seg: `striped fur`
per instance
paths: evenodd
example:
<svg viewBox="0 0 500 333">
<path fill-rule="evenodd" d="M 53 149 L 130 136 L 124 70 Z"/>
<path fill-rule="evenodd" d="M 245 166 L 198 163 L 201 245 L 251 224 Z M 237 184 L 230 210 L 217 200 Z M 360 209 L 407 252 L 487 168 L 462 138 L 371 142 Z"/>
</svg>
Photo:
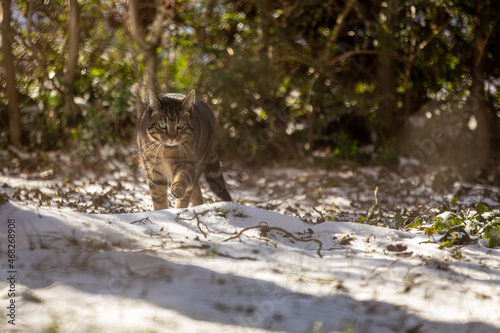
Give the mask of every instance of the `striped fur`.
<svg viewBox="0 0 500 333">
<path fill-rule="evenodd" d="M 145 172 L 149 186 L 153 204 L 155 210 L 169 208 L 167 194 L 169 186 L 172 194 L 176 199 L 175 208 L 186 208 L 190 201 L 194 206 L 202 204 L 203 200 L 199 184 L 200 177 L 203 172 L 212 191 L 223 201 L 232 201 L 220 169 L 220 164 L 215 146 L 214 139 L 216 120 L 212 110 L 204 103 L 195 97 L 194 89 L 188 95 L 176 94 L 169 94 L 158 96 L 148 89 L 148 103 L 138 122 L 136 137 L 138 148 L 139 161 Z"/>
</svg>

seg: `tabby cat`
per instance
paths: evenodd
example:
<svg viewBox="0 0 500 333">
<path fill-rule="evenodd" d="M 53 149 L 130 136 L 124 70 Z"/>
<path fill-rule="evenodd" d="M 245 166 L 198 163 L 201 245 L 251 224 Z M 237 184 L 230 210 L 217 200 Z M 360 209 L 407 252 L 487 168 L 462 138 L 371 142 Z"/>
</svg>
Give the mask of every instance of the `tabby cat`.
<svg viewBox="0 0 500 333">
<path fill-rule="evenodd" d="M 146 174 L 154 209 L 158 210 L 168 208 L 168 188 L 171 184 L 171 193 L 176 199 L 176 208 L 186 208 L 191 200 L 193 206 L 203 204 L 203 200 L 199 185 L 200 176 L 203 172 L 211 189 L 222 201 L 232 201 L 231 197 L 227 190 L 225 182 L 220 170 L 220 164 L 216 150 L 214 141 L 216 118 L 210 107 L 195 97 L 195 90 L 191 91 L 187 96 L 182 94 L 169 94 L 158 96 L 152 91 L 148 89 L 147 96 L 147 106 L 140 117 L 137 128 L 137 139 L 139 160 Z"/>
</svg>

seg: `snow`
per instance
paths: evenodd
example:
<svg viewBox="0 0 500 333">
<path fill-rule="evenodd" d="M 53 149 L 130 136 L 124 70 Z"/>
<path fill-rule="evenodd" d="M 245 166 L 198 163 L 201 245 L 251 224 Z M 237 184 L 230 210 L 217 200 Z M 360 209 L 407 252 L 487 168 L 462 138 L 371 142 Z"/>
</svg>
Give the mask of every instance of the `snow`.
<svg viewBox="0 0 500 333">
<path fill-rule="evenodd" d="M 224 173 L 235 203 L 218 203 L 203 183 L 201 188 L 208 204 L 192 208 L 153 211 L 147 185 L 142 175 L 133 168 L 134 151 L 120 159 L 114 159 L 115 150 L 109 149 L 102 171 L 91 170 L 84 176 L 60 167 L 23 170 L 24 160 L 35 158 L 19 151 L 20 160 L 0 169 L 0 202 L 7 199 L 0 207 L 0 284 L 1 332 L 500 332 L 500 248 L 489 249 L 483 241 L 454 249 L 442 249 L 423 230 L 400 231 L 383 227 L 394 222 L 394 214 L 404 208 L 416 212 L 428 223 L 442 211 L 436 208 L 459 196 L 458 207 L 471 208 L 481 200 L 495 210 L 500 207 L 500 190 L 492 185 L 468 183 L 439 169 L 431 174 L 423 172 L 402 175 L 382 167 L 341 167 L 331 170 L 295 167 L 251 169 L 235 165 Z M 8 220 L 15 220 L 15 297 L 10 297 L 9 227 Z M 8 323 L 9 303 L 13 298 L 16 306 L 15 326 Z M 372 215 L 379 225 L 354 223 L 358 218 Z M 62 165 L 70 165 L 64 155 L 51 156 Z"/>
<path fill-rule="evenodd" d="M 16 270 L 16 326 L 9 325 L 4 315 L 0 323 L 1 332 L 41 332 L 51 327 L 65 332 L 500 332 L 500 251 L 477 244 L 461 248 L 462 260 L 455 260 L 449 251 L 439 250 L 422 231 L 400 231 L 377 226 L 341 221 L 308 224 L 299 218 L 242 204 L 217 202 L 192 208 L 122 214 L 94 214 L 80 213 L 63 208 L 28 205 L 12 200 L 0 207 L 0 257 L 2 308 L 6 308 L 9 300 L 7 279 L 8 263 L 7 246 L 8 235 L 7 220 L 15 220 Z M 298 175 L 285 170 L 291 178 Z"/>
</svg>

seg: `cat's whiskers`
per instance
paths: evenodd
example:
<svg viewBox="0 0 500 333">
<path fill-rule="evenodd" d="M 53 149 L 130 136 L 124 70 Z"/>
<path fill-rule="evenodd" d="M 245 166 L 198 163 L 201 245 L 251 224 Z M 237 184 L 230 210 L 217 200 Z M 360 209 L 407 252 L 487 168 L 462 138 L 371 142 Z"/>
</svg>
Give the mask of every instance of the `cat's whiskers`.
<svg viewBox="0 0 500 333">
<path fill-rule="evenodd" d="M 178 145 L 179 153 L 181 160 L 183 164 L 187 159 L 187 152 L 186 148 L 183 143 L 182 143 Z"/>
<path fill-rule="evenodd" d="M 159 144 L 157 142 L 153 141 L 147 143 L 145 148 L 145 152 L 147 155 L 152 154 L 150 155 L 156 156 L 156 151 L 158 147 Z"/>
<path fill-rule="evenodd" d="M 162 144 L 155 141 L 151 141 L 150 143 L 149 141 L 146 147 L 146 153 L 151 155 L 155 157 L 156 158 L 161 157 L 159 158 L 163 158 L 164 149 Z M 161 155 L 161 156 L 158 155 L 162 154 Z"/>
<path fill-rule="evenodd" d="M 188 153 L 192 154 L 190 155 L 195 155 L 193 149 L 187 144 L 183 143 L 179 144 L 182 146 L 186 154 L 186 157 L 188 157 Z"/>
<path fill-rule="evenodd" d="M 164 151 L 165 151 L 164 147 L 165 147 L 163 144 L 159 143 L 158 144 L 156 155 L 160 155 L 161 152 L 161 156 L 159 156 L 162 160 L 164 156 Z"/>
<path fill-rule="evenodd" d="M 184 156 L 184 161 L 188 161 L 191 159 L 190 156 L 192 157 L 196 155 L 192 147 L 191 147 L 186 143 L 182 143 L 178 146 L 182 147 L 183 152 Z"/>
</svg>

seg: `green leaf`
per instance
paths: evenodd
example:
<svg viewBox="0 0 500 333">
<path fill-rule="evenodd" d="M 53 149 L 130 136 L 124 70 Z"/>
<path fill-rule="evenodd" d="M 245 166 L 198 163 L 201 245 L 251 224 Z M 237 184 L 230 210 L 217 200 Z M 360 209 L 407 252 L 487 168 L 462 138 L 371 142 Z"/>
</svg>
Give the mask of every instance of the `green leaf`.
<svg viewBox="0 0 500 333">
<path fill-rule="evenodd" d="M 476 208 L 477 213 L 480 215 L 481 215 L 486 212 L 488 212 L 490 211 L 489 207 L 488 207 L 485 205 L 480 201 L 477 205 Z"/>
<path fill-rule="evenodd" d="M 491 237 L 493 238 L 489 238 L 488 243 L 488 247 L 490 248 L 494 248 L 498 246 L 500 246 L 500 241 L 498 239 Z"/>
<path fill-rule="evenodd" d="M 97 77 L 101 77 L 105 75 L 106 74 L 106 70 L 102 68 L 92 68 L 89 73 L 90 76 Z"/>
<path fill-rule="evenodd" d="M 408 226 L 407 225 L 406 229 L 418 229 L 422 224 L 422 219 L 417 219 L 416 221 L 412 223 Z"/>
<path fill-rule="evenodd" d="M 364 223 L 366 220 L 366 218 L 364 217 L 359 217 L 353 222 L 360 223 Z"/>
<path fill-rule="evenodd" d="M 432 234 L 436 234 L 437 232 L 436 228 L 433 226 L 429 227 L 431 228 L 424 228 L 424 233 L 428 235 L 429 239 L 430 238 Z"/>
<path fill-rule="evenodd" d="M 392 223 L 389 223 L 389 227 L 392 229 L 399 229 L 401 226 L 406 220 L 406 219 L 402 217 L 402 216 L 398 211 L 394 216 L 394 221 L 393 219 Z"/>
<path fill-rule="evenodd" d="M 78 132 L 76 128 L 75 128 L 71 130 L 71 133 L 74 139 L 77 140 L 78 140 Z"/>
<path fill-rule="evenodd" d="M 483 229 L 485 230 L 483 237 L 484 239 L 488 239 L 488 247 L 493 248 L 499 246 L 500 246 L 500 225 L 489 225 Z"/>
</svg>

